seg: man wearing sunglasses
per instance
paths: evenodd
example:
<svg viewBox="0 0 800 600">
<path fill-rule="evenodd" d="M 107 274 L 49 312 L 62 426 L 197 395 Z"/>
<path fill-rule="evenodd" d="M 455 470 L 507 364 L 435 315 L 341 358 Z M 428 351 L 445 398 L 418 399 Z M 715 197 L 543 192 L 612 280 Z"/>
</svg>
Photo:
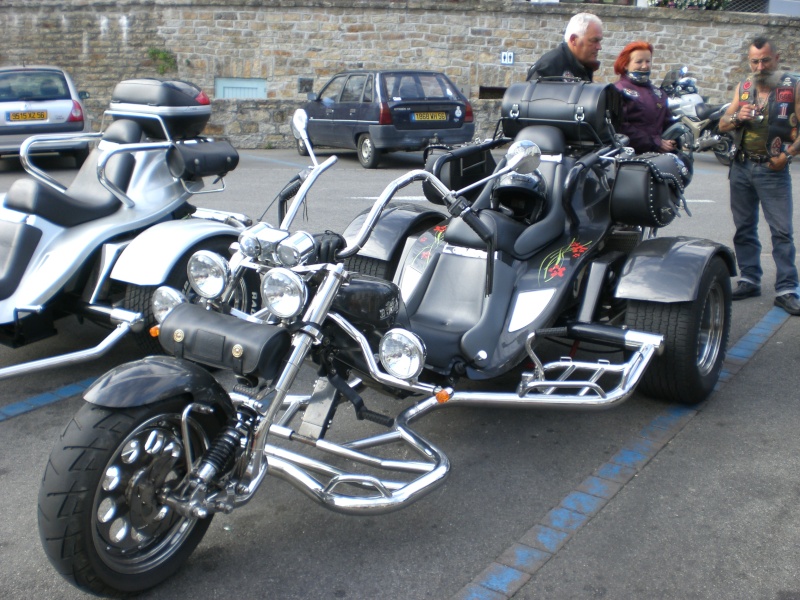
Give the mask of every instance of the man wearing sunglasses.
<svg viewBox="0 0 800 600">
<path fill-rule="evenodd" d="M 761 295 L 762 269 L 760 263 L 761 245 L 758 236 L 759 203 L 770 229 L 772 242 L 772 255 L 776 265 L 775 304 L 792 315 L 800 315 L 800 300 L 797 293 L 798 281 L 792 223 L 792 190 L 789 166 L 793 158 L 800 150 L 798 135 L 798 121 L 800 117 L 800 90 L 798 78 L 786 73 L 779 76 L 777 70 L 779 56 L 770 40 L 764 37 L 756 37 L 749 46 L 748 59 L 751 75 L 737 85 L 732 103 L 718 125 L 721 132 L 733 131 L 736 151 L 729 175 L 731 209 L 735 226 L 734 247 L 741 276 L 733 295 L 733 301 Z"/>
</svg>

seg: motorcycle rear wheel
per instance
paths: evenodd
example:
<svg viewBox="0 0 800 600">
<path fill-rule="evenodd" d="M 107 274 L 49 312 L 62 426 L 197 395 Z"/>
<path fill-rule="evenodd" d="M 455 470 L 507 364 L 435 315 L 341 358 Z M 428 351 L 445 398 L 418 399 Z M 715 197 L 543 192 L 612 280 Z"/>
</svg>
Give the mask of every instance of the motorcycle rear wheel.
<svg viewBox="0 0 800 600">
<path fill-rule="evenodd" d="M 721 133 L 717 132 L 720 136 L 720 142 L 715 146 L 712 149 L 719 163 L 725 166 L 729 166 L 732 161 L 730 153 L 733 142 L 732 137 L 726 133 Z"/>
<path fill-rule="evenodd" d="M 174 397 L 157 404 L 123 409 L 111 409 L 86 403 L 67 427 L 50 456 L 40 488 L 38 503 L 38 523 L 40 538 L 46 554 L 59 574 L 80 589 L 99 595 L 140 592 L 156 585 L 172 575 L 186 560 L 201 540 L 210 524 L 211 517 L 199 520 L 185 517 L 158 502 L 158 491 L 180 482 L 187 471 L 180 429 L 181 413 L 188 401 L 185 397 Z M 189 420 L 193 454 L 200 454 L 220 427 L 214 420 Z"/>
<path fill-rule="evenodd" d="M 709 262 L 702 275 L 696 301 L 679 303 L 664 303 L 645 301 L 630 301 L 626 313 L 626 324 L 633 329 L 662 334 L 665 338 L 665 348 L 663 354 L 654 358 L 643 377 L 638 390 L 651 397 L 687 405 L 698 404 L 711 393 L 719 378 L 726 351 L 731 319 L 731 289 L 729 272 L 722 258 L 716 257 Z"/>
</svg>

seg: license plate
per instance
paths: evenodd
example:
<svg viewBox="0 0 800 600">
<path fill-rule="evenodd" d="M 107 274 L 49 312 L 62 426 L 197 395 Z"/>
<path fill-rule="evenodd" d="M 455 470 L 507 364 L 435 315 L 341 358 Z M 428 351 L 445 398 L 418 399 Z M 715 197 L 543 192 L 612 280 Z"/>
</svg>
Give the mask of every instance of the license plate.
<svg viewBox="0 0 800 600">
<path fill-rule="evenodd" d="M 413 114 L 413 120 L 418 121 L 442 121 L 447 120 L 447 114 L 444 112 L 418 112 Z"/>
<path fill-rule="evenodd" d="M 13 112 L 9 113 L 9 121 L 22 121 L 43 120 L 47 119 L 47 111 L 29 111 L 27 112 Z"/>
</svg>

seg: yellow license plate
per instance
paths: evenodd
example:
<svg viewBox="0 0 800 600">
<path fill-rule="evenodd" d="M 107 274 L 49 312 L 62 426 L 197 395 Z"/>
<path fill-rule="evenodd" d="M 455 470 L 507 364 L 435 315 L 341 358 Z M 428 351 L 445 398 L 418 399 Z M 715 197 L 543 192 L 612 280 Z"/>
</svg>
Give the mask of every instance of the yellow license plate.
<svg viewBox="0 0 800 600">
<path fill-rule="evenodd" d="M 47 119 L 47 111 L 30 111 L 28 112 L 13 112 L 9 113 L 9 121 L 20 121 L 43 120 Z"/>
<path fill-rule="evenodd" d="M 419 112 L 414 114 L 414 121 L 442 121 L 447 120 L 447 114 L 444 112 Z"/>
</svg>

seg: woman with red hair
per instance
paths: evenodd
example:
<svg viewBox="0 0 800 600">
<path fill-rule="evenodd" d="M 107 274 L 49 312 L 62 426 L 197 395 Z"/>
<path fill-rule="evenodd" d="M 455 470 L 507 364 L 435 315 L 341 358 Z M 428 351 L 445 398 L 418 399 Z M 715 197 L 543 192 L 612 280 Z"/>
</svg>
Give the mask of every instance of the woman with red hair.
<svg viewBox="0 0 800 600">
<path fill-rule="evenodd" d="M 630 139 L 630 145 L 639 154 L 649 152 L 668 152 L 675 149 L 675 142 L 671 140 L 662 140 L 660 136 L 673 120 L 668 107 L 666 94 L 650 82 L 650 77 L 653 46 L 645 41 L 636 41 L 627 45 L 618 56 L 614 64 L 614 70 L 621 78 L 614 84 L 621 93 L 623 100 L 623 115 L 619 133 L 627 135 Z"/>
</svg>

